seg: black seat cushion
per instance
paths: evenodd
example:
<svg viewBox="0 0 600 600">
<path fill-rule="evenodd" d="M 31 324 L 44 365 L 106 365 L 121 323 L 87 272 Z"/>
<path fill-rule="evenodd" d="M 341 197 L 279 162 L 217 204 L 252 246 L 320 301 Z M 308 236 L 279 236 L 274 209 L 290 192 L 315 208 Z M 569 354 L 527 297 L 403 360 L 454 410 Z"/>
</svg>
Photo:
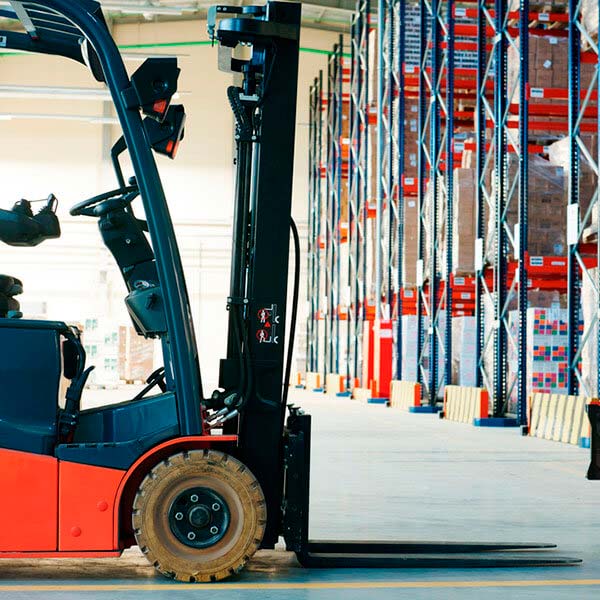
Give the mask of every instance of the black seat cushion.
<svg viewBox="0 0 600 600">
<path fill-rule="evenodd" d="M 19 313 L 20 309 L 20 305 L 18 301 L 13 298 L 8 296 L 5 294 L 0 293 L 0 318 L 6 318 L 9 312 Z"/>
<path fill-rule="evenodd" d="M 23 285 L 21 281 L 17 278 L 5 275 L 0 275 L 0 293 L 10 297 L 18 295 L 23 293 Z"/>
</svg>

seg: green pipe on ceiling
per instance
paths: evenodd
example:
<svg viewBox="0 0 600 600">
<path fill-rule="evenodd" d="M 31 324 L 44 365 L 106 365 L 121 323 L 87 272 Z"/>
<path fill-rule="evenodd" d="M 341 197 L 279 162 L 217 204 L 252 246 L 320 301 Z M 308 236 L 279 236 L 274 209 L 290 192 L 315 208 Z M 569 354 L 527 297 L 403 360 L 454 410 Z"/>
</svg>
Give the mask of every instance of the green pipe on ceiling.
<svg viewBox="0 0 600 600">
<path fill-rule="evenodd" d="M 189 41 L 185 42 L 172 42 L 152 43 L 130 44 L 118 45 L 121 50 L 143 49 L 162 48 L 186 47 L 199 46 L 210 46 L 214 43 L 210 41 Z M 300 52 L 327 55 L 332 54 L 332 51 L 307 47 L 300 47 Z M 343 55 L 349 57 L 351 56 L 348 52 Z"/>
<path fill-rule="evenodd" d="M 187 41 L 185 42 L 172 42 L 129 44 L 118 45 L 119 49 L 124 50 L 136 50 L 151 49 L 172 48 L 183 47 L 206 46 L 212 46 L 212 41 Z M 331 55 L 332 51 L 308 47 L 300 47 L 300 52 L 324 55 Z M 28 53 L 16 52 L 0 52 L 0 58 L 14 56 L 21 56 Z M 349 58 L 351 55 L 347 52 L 342 55 Z"/>
</svg>

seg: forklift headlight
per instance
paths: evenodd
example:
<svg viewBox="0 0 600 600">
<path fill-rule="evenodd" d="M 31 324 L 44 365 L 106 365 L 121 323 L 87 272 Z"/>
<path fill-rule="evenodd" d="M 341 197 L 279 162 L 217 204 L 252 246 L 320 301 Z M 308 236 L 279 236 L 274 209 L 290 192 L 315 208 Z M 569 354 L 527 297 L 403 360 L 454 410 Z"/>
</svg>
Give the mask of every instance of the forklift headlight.
<svg viewBox="0 0 600 600">
<path fill-rule="evenodd" d="M 162 124 L 151 118 L 145 118 L 144 123 L 149 141 L 153 149 L 158 153 L 167 156 L 173 160 L 176 156 L 180 143 L 183 139 L 185 134 L 185 127 L 186 117 L 185 110 L 183 105 L 176 105 L 169 108 Z"/>
</svg>

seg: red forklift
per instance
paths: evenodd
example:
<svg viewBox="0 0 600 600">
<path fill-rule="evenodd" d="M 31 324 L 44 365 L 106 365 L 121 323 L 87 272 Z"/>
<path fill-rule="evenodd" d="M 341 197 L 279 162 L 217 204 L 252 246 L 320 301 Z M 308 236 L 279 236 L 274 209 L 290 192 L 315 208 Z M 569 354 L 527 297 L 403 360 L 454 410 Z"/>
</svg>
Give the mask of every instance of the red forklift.
<svg viewBox="0 0 600 600">
<path fill-rule="evenodd" d="M 306 567 L 387 567 L 409 568 L 561 566 L 581 562 L 546 552 L 553 544 L 492 544 L 484 543 L 311 541 L 308 536 L 311 417 L 287 402 L 292 348 L 297 310 L 300 259 L 298 233 L 291 219 L 291 209 L 301 4 L 273 1 L 261 6 L 214 6 L 208 13 L 209 34 L 218 48 L 220 67 L 238 76 L 226 95 L 234 115 L 237 171 L 230 294 L 225 303 L 228 313 L 227 355 L 220 364 L 219 389 L 204 396 L 190 306 L 179 250 L 153 152 L 174 158 L 185 131 L 185 109 L 171 103 L 180 73 L 175 58 L 149 58 L 130 78 L 97 2 L 90 0 L 9 1 L 10 8 L 0 8 L 0 16 L 15 23 L 0 34 L 0 47 L 67 58 L 82 64 L 109 89 L 124 134 L 113 146 L 112 155 L 118 188 L 74 205 L 70 215 L 97 219 L 100 234 L 123 276 L 126 307 L 138 334 L 161 342 L 165 366 L 150 375 L 145 389 L 129 401 L 83 411 L 80 401 L 90 372 L 79 330 L 60 322 L 26 319 L 17 301 L 24 284 L 16 277 L 0 275 L 0 343 L 1 353 L 0 463 L 5 489 L 0 499 L 0 558 L 112 557 L 137 544 L 153 566 L 168 577 L 187 582 L 212 582 L 238 573 L 259 548 L 272 549 L 281 537 Z M 10 245 L 30 247 L 61 235 L 54 195 L 36 213 L 28 200 L 0 212 L 0 240 Z M 286 329 L 290 237 L 295 245 L 295 276 L 288 337 Z M 128 151 L 134 172 L 126 179 L 120 159 Z M 233 51 L 240 44 L 252 49 L 250 59 L 238 59 Z M 61 376 L 71 381 L 64 399 L 59 397 Z M 132 203 L 141 197 L 144 219 L 135 215 Z"/>
</svg>

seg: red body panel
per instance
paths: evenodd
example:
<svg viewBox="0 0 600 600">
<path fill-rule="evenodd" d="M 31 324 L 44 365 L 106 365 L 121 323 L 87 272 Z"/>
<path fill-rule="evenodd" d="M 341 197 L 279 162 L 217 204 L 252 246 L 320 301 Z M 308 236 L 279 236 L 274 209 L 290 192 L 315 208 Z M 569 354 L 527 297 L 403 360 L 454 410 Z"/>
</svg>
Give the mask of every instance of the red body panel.
<svg viewBox="0 0 600 600">
<path fill-rule="evenodd" d="M 0 558 L 94 558 L 119 556 L 122 548 L 126 546 L 122 539 L 119 524 L 120 506 L 124 491 L 136 490 L 139 482 L 157 461 L 176 451 L 207 448 L 237 442 L 237 436 L 212 436 L 208 435 L 173 439 L 153 448 L 145 454 L 127 471 L 61 461 L 53 457 L 0 448 L 0 472 L 3 476 L 3 491 L 0 496 Z"/>
<path fill-rule="evenodd" d="M 57 551 L 58 495 L 58 461 L 51 457 L 4 449 L 0 449 L 0 473 L 2 473 L 2 493 L 0 493 L 0 552 L 11 551 Z"/>
<path fill-rule="evenodd" d="M 125 471 L 60 461 L 59 466 L 59 551 L 111 551 L 115 549 L 113 542 L 114 516 L 114 506 L 119 486 L 125 474 Z"/>
</svg>

